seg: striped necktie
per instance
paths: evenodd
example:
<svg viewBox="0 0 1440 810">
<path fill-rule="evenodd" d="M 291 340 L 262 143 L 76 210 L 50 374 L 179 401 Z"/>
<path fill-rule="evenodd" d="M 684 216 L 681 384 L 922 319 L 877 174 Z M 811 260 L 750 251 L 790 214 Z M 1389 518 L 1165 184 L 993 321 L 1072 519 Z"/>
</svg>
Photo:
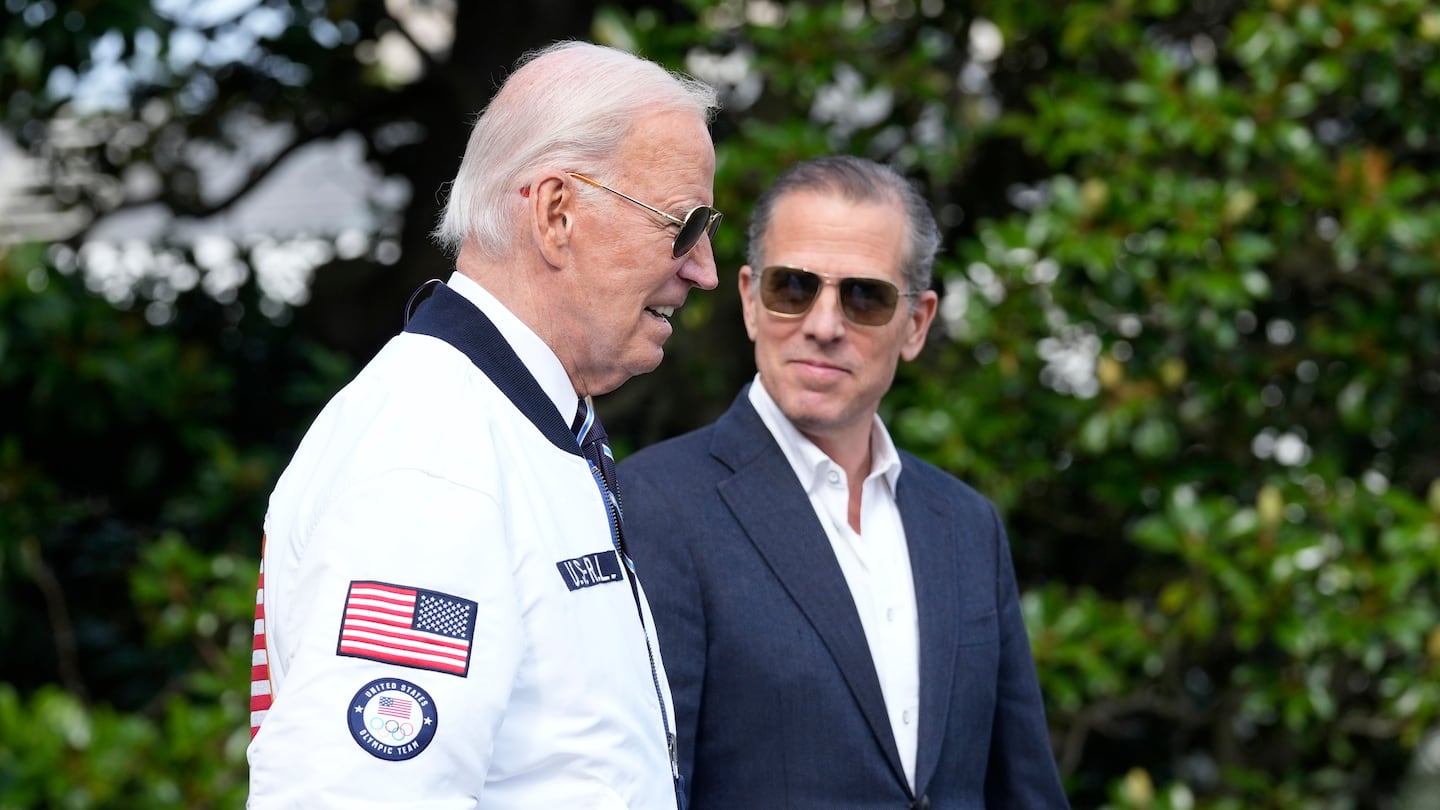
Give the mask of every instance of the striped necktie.
<svg viewBox="0 0 1440 810">
<path fill-rule="evenodd" d="M 623 513 L 621 507 L 613 453 L 608 443 L 608 436 L 596 413 L 585 397 L 578 400 L 577 412 L 571 426 L 581 448 L 582 454 L 600 473 L 608 495 L 612 501 L 618 515 Z"/>
</svg>

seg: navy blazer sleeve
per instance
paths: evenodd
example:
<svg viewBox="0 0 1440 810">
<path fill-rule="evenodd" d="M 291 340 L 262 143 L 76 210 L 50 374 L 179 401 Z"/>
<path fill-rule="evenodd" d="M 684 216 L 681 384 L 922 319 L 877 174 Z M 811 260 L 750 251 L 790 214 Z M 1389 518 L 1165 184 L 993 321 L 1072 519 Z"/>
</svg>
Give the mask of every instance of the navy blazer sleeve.
<svg viewBox="0 0 1440 810">
<path fill-rule="evenodd" d="M 1018 598 L 1018 587 L 1007 534 L 994 506 L 989 504 L 998 544 L 996 583 L 1000 630 L 1000 662 L 990 758 L 985 790 L 987 807 L 995 810 L 1069 807 L 1060 785 L 1046 725 L 1042 697 Z"/>
<path fill-rule="evenodd" d="M 671 500 L 678 490 L 640 472 L 634 465 L 622 465 L 620 472 L 622 498 L 632 513 L 644 513 L 644 520 L 628 520 L 624 526 L 628 551 L 636 561 L 636 575 L 644 588 L 656 622 L 657 639 L 672 694 L 679 771 L 688 779 L 693 772 L 698 719 L 706 663 L 705 613 L 701 585 L 688 544 L 680 543 L 681 527 L 674 524 L 695 519 L 694 509 Z M 672 545 L 662 550 L 656 548 L 669 540 Z"/>
</svg>

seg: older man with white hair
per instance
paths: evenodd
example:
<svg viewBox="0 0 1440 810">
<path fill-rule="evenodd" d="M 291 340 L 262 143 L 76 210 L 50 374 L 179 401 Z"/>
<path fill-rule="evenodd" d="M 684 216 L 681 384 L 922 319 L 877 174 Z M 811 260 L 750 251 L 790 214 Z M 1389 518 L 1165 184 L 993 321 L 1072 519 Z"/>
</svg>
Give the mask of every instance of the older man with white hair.
<svg viewBox="0 0 1440 810">
<path fill-rule="evenodd" d="M 676 808 L 677 784 L 671 701 L 648 604 L 626 556 L 612 458 L 589 400 L 658 365 L 673 314 L 693 287 L 714 288 L 717 273 L 710 241 L 721 216 L 712 206 L 715 155 L 707 125 L 717 104 L 714 90 L 630 54 L 570 41 L 526 57 L 476 123 L 436 236 L 456 253 L 456 272 L 407 314 L 408 324 L 322 411 L 276 486 L 266 515 L 252 681 L 251 808 Z"/>
</svg>

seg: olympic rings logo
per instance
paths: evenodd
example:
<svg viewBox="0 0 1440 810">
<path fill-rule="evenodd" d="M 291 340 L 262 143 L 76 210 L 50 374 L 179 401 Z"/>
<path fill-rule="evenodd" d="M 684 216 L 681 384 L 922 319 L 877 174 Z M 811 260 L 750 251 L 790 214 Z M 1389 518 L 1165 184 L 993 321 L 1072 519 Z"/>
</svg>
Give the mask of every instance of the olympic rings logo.
<svg viewBox="0 0 1440 810">
<path fill-rule="evenodd" d="M 372 716 L 369 722 L 370 730 L 378 736 L 382 733 L 389 735 L 391 739 L 397 742 L 404 742 L 414 734 L 414 726 L 408 722 L 401 722 L 394 719 L 388 719 L 377 716 Z"/>
</svg>

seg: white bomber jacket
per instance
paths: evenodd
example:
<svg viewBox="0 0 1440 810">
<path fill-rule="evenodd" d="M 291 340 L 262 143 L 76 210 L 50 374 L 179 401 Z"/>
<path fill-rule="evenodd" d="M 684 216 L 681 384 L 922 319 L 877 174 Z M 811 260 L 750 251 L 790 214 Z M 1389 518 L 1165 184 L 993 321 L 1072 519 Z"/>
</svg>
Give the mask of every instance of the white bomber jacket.
<svg viewBox="0 0 1440 810">
<path fill-rule="evenodd" d="M 477 284 L 457 274 L 422 305 L 408 331 L 395 337 L 317 417 L 269 501 L 257 612 L 249 808 L 272 808 L 578 808 L 672 810 L 677 805 L 667 741 L 670 696 L 643 591 L 638 592 L 643 628 L 595 475 L 568 432 L 575 394 L 555 354 Z"/>
</svg>

